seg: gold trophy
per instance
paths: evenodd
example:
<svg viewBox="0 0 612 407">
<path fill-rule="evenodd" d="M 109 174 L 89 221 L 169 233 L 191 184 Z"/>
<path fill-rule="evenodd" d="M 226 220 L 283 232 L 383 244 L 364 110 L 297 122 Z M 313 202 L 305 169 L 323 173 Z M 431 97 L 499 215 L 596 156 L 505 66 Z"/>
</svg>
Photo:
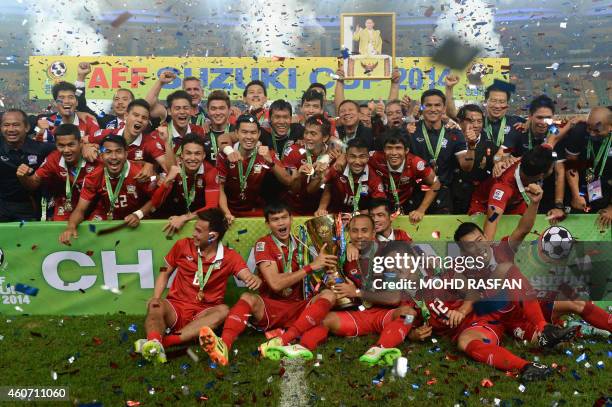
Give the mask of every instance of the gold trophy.
<svg viewBox="0 0 612 407">
<path fill-rule="evenodd" d="M 326 215 L 311 219 L 305 222 L 308 234 L 312 243 L 318 252 L 321 252 L 321 248 L 326 244 L 325 253 L 337 256 L 340 251 L 340 235 L 342 231 L 336 227 L 336 222 L 333 215 Z M 328 288 L 332 289 L 336 283 L 344 283 L 347 279 L 337 265 L 324 271 L 325 274 L 322 279 L 324 285 Z M 336 307 L 342 309 L 358 305 L 351 298 L 343 297 L 336 300 Z"/>
</svg>

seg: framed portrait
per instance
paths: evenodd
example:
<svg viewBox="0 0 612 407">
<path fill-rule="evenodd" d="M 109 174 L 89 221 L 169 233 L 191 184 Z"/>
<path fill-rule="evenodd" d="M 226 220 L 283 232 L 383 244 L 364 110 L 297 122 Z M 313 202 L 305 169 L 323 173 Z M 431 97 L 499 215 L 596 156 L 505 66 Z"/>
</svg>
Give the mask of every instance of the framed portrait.
<svg viewBox="0 0 612 407">
<path fill-rule="evenodd" d="M 395 42 L 396 24 L 395 13 L 385 13 L 373 12 L 371 13 L 342 13 L 340 19 L 340 30 L 341 48 L 343 52 L 343 68 L 346 79 L 390 79 L 395 61 Z"/>
</svg>

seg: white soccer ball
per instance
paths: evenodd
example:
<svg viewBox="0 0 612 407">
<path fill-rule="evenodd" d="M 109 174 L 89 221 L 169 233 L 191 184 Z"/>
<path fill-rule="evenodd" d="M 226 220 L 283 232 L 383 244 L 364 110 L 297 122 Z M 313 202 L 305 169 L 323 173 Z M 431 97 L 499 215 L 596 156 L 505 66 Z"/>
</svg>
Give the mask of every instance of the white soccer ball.
<svg viewBox="0 0 612 407">
<path fill-rule="evenodd" d="M 566 259 L 570 254 L 574 244 L 574 240 L 570 232 L 566 228 L 559 226 L 552 226 L 543 233 L 540 240 L 540 245 L 542 253 L 552 260 L 559 260 Z"/>
<path fill-rule="evenodd" d="M 60 61 L 55 61 L 49 66 L 48 71 L 51 77 L 60 78 L 62 77 L 66 74 L 67 68 L 64 62 Z"/>
</svg>

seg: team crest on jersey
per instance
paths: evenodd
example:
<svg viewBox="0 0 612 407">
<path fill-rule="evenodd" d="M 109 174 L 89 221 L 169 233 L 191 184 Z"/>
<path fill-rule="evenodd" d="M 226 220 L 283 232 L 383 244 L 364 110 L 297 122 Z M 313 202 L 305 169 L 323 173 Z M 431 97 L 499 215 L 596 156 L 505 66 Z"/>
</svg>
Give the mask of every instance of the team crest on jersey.
<svg viewBox="0 0 612 407">
<path fill-rule="evenodd" d="M 201 178 L 197 180 L 197 187 L 201 187 L 199 188 L 203 187 L 203 181 Z"/>
<path fill-rule="evenodd" d="M 442 140 L 442 148 L 446 148 L 446 147 L 448 143 L 448 138 L 447 140 L 446 138 Z"/>
<path fill-rule="evenodd" d="M 38 157 L 35 155 L 28 155 L 27 158 L 29 165 L 33 165 L 37 164 L 38 160 Z"/>
<path fill-rule="evenodd" d="M 264 241 L 260 241 L 256 243 L 255 251 L 258 252 L 263 252 L 265 249 L 265 243 Z"/>
<path fill-rule="evenodd" d="M 305 148 L 301 148 L 297 151 L 299 151 L 300 155 L 302 155 L 306 154 L 306 150 Z"/>
<path fill-rule="evenodd" d="M 94 169 L 94 167 L 90 166 L 89 165 L 86 169 L 86 170 L 87 173 L 91 173 Z"/>
<path fill-rule="evenodd" d="M 229 166 L 230 170 L 231 169 L 235 168 L 235 164 L 234 163 L 230 163 Z"/>
<path fill-rule="evenodd" d="M 58 207 L 58 214 L 59 216 L 63 216 L 65 213 L 64 207 L 63 206 L 59 206 L 61 207 Z"/>
<path fill-rule="evenodd" d="M 377 188 L 379 192 L 384 192 L 383 185 L 381 184 L 379 184 Z"/>
<path fill-rule="evenodd" d="M 423 161 L 419 161 L 416 166 L 417 170 L 422 171 L 424 170 L 425 166 L 425 162 Z"/>
<path fill-rule="evenodd" d="M 141 150 L 136 150 L 135 153 L 135 160 L 143 160 L 143 151 Z"/>
<path fill-rule="evenodd" d="M 254 164 L 253 171 L 256 175 L 257 174 L 261 173 L 262 167 L 262 165 L 260 164 L 256 164 L 255 166 Z"/>
<path fill-rule="evenodd" d="M 339 177 L 339 180 L 343 183 L 347 183 L 347 179 L 344 177 Z"/>
<path fill-rule="evenodd" d="M 501 200 L 504 194 L 504 191 L 499 189 L 496 189 L 493 194 L 493 199 L 497 200 Z"/>
<path fill-rule="evenodd" d="M 286 146 L 283 153 L 284 156 L 288 156 L 291 152 L 291 146 Z"/>
<path fill-rule="evenodd" d="M 136 193 L 136 189 L 135 185 L 127 185 L 127 193 L 134 194 Z"/>
</svg>

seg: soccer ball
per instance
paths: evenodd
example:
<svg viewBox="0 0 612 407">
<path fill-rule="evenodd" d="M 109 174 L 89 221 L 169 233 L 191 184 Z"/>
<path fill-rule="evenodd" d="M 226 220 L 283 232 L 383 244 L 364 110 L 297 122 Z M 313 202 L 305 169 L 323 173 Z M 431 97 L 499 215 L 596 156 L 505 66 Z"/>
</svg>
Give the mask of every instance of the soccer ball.
<svg viewBox="0 0 612 407">
<path fill-rule="evenodd" d="M 559 226 L 552 226 L 545 231 L 542 235 L 540 241 L 541 252 L 547 257 L 553 260 L 559 260 L 566 259 L 570 254 L 574 244 L 574 240 L 570 232 L 566 228 Z"/>
<path fill-rule="evenodd" d="M 48 71 L 49 76 L 54 79 L 63 77 L 66 74 L 67 68 L 64 62 L 60 61 L 55 61 L 49 66 Z"/>
</svg>

